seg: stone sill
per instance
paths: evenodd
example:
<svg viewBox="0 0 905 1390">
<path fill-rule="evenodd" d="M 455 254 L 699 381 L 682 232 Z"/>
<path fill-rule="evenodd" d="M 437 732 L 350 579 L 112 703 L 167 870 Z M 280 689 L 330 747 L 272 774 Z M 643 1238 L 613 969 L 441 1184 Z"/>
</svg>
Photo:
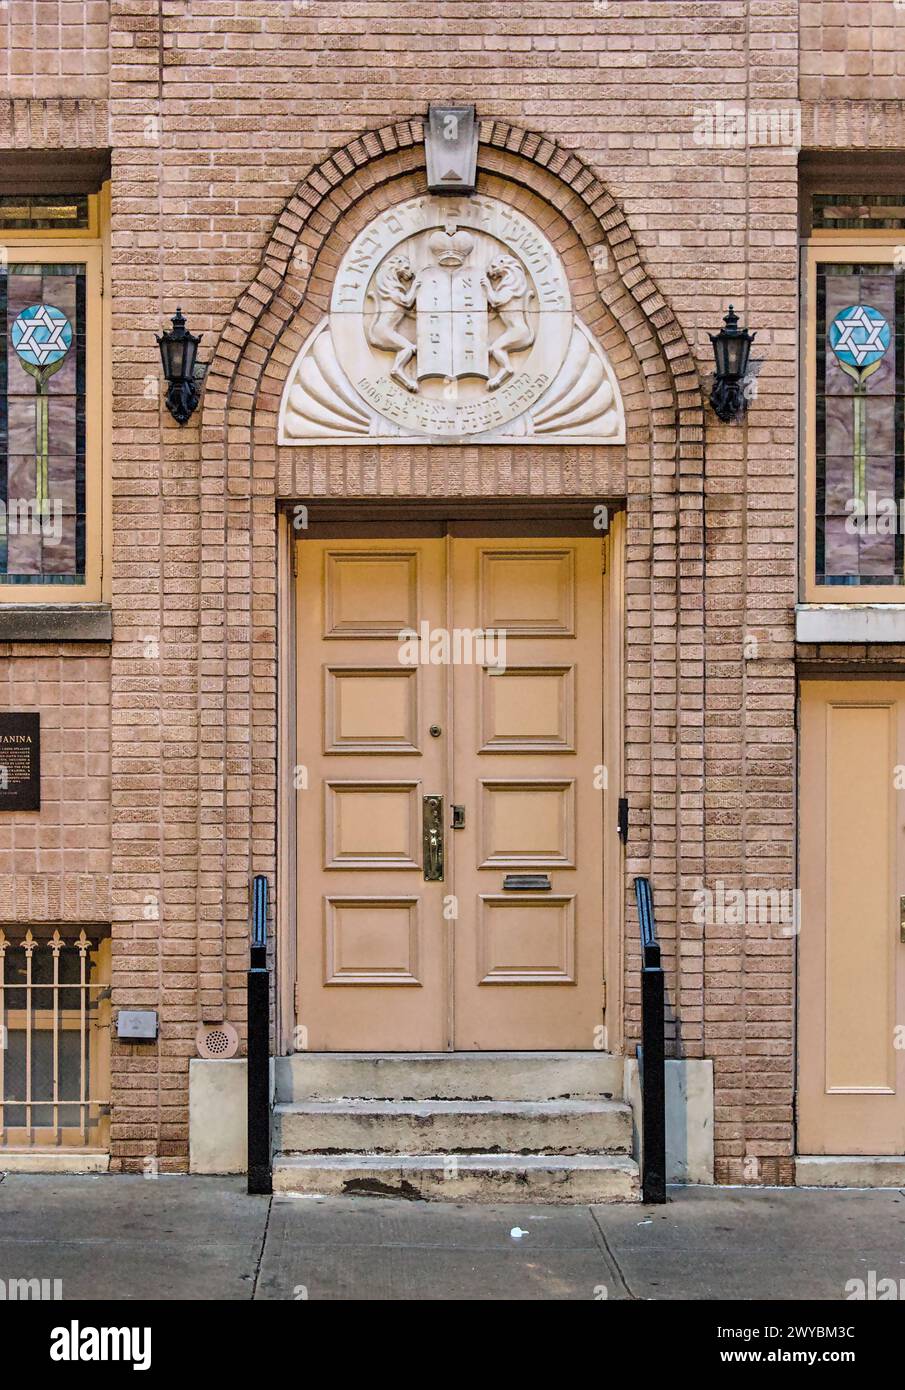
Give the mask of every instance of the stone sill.
<svg viewBox="0 0 905 1390">
<path fill-rule="evenodd" d="M 105 641 L 112 640 L 112 610 L 109 604 L 0 604 L 0 642 Z"/>
<path fill-rule="evenodd" d="M 812 644 L 843 643 L 848 644 L 905 643 L 905 604 L 885 603 L 881 604 L 800 604 L 796 606 L 796 642 Z"/>
<path fill-rule="evenodd" d="M 51 1149 L 45 1148 L 0 1148 L 0 1173 L 100 1173 L 109 1171 L 109 1155 L 108 1151 L 60 1147 Z"/>
</svg>

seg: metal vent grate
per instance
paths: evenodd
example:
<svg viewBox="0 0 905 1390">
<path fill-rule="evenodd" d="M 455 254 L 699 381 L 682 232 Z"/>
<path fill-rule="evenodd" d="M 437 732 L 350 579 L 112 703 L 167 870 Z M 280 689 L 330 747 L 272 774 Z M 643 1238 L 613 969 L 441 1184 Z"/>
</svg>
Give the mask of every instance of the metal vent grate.
<svg viewBox="0 0 905 1390">
<path fill-rule="evenodd" d="M 229 1022 L 222 1022 L 216 1025 L 200 1025 L 196 1037 L 196 1044 L 200 1056 L 209 1059 L 234 1057 L 238 1049 L 238 1035 L 234 1027 Z"/>
</svg>

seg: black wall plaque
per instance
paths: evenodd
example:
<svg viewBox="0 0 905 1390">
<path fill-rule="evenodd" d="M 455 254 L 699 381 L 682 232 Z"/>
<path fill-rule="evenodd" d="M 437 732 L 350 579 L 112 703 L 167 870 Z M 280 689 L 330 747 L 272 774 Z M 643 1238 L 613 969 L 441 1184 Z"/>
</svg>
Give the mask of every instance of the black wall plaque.
<svg viewBox="0 0 905 1390">
<path fill-rule="evenodd" d="M 40 809 L 40 715 L 36 713 L 12 713 L 0 712 L 0 811 L 24 811 Z"/>
</svg>

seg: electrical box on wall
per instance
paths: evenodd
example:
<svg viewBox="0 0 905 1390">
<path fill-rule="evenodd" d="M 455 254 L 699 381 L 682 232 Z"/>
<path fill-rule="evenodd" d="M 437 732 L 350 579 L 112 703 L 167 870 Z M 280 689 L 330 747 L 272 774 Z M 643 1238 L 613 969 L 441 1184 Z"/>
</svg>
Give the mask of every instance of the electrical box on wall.
<svg viewBox="0 0 905 1390">
<path fill-rule="evenodd" d="M 116 1019 L 117 1037 L 121 1040 L 130 1042 L 145 1041 L 155 1041 L 158 1035 L 158 1015 L 156 1010 L 120 1010 Z"/>
</svg>

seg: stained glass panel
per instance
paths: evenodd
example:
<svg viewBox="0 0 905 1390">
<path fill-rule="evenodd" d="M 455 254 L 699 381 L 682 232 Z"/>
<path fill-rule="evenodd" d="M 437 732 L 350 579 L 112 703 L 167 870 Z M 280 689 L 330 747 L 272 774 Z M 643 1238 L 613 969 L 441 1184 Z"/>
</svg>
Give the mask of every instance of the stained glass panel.
<svg viewBox="0 0 905 1390">
<path fill-rule="evenodd" d="M 905 276 L 892 264 L 819 264 L 817 268 L 816 340 L 817 354 L 816 443 L 816 578 L 820 585 L 899 585 L 903 583 L 903 481 L 903 374 L 905 362 Z"/>
<path fill-rule="evenodd" d="M 905 226 L 905 197 L 900 193 L 885 194 L 871 193 L 813 194 L 812 199 L 812 229 L 900 230 Z"/>
<path fill-rule="evenodd" d="M 73 584 L 85 582 L 85 464 L 86 442 L 85 391 L 85 266 L 81 264 L 31 264 L 10 262 L 0 274 L 0 584 Z"/>
<path fill-rule="evenodd" d="M 3 195 L 0 199 L 0 228 L 7 230 L 38 230 L 87 229 L 89 225 L 89 205 L 87 195 L 33 195 L 25 196 Z"/>
</svg>

